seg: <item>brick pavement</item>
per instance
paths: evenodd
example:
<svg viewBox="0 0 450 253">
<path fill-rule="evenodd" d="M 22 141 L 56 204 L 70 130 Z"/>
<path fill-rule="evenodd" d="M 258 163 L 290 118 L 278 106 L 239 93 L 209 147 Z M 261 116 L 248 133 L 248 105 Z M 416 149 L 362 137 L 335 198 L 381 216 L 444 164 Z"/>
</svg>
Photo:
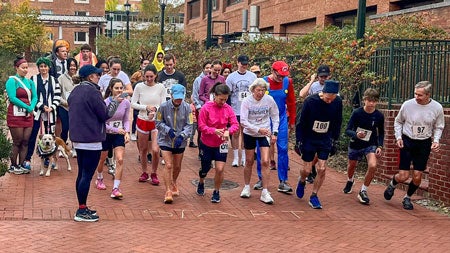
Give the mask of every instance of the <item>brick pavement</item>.
<svg viewBox="0 0 450 253">
<path fill-rule="evenodd" d="M 369 191 L 372 203 L 369 207 L 359 204 L 355 194 L 362 184 L 357 182 L 351 195 L 345 195 L 341 191 L 345 183 L 345 176 L 331 169 L 327 173 L 326 180 L 319 194 L 324 210 L 314 210 L 309 207 L 306 200 L 276 192 L 276 171 L 271 171 L 272 181 L 271 192 L 276 204 L 269 206 L 259 201 L 259 191 L 252 191 L 251 199 L 241 199 L 239 195 L 242 187 L 221 191 L 222 203 L 214 204 L 210 203 L 211 189 L 207 189 L 205 197 L 196 196 L 193 181 L 197 179 L 198 162 L 195 149 L 187 148 L 178 184 L 182 194 L 170 205 L 163 204 L 164 187 L 136 182 L 140 172 L 135 144 L 127 145 L 125 161 L 124 179 L 121 185 L 124 195 L 124 200 L 114 200 L 109 197 L 112 180 L 106 175 L 108 190 L 100 191 L 92 187 L 87 204 L 97 210 L 101 221 L 94 223 L 76 223 L 72 219 L 77 206 L 74 186 L 77 168 L 75 159 L 71 159 L 73 170 L 69 172 L 65 170 L 64 161 L 60 160 L 59 171 L 52 171 L 51 177 L 38 176 L 39 160 L 33 159 L 34 170 L 28 175 L 6 175 L 0 178 L 0 243 L 2 252 L 163 252 L 238 252 L 355 251 L 378 252 L 382 251 L 443 252 L 450 248 L 450 218 L 416 205 L 413 211 L 403 210 L 401 206 L 402 191 L 398 190 L 391 201 L 384 201 L 382 194 L 385 186 L 373 184 Z M 225 178 L 243 185 L 242 167 L 234 168 L 226 166 Z M 298 174 L 299 158 L 292 153 L 290 178 L 294 187 Z M 312 186 L 308 184 L 305 196 L 309 196 Z M 211 170 L 209 179 L 215 174 Z M 257 180 L 254 174 L 252 184 Z"/>
</svg>

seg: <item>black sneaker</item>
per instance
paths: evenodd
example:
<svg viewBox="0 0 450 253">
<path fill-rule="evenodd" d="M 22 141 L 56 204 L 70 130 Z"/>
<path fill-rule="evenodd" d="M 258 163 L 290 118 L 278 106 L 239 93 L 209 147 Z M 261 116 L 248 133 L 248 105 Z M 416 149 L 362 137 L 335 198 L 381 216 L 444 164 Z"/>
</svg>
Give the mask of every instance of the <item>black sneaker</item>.
<svg viewBox="0 0 450 253">
<path fill-rule="evenodd" d="M 311 184 L 313 184 L 315 179 L 317 175 L 317 171 L 315 165 L 313 165 L 312 168 L 311 173 L 307 176 L 306 181 L 307 182 Z"/>
<path fill-rule="evenodd" d="M 214 203 L 220 203 L 221 199 L 220 196 L 219 191 L 214 190 L 213 194 L 212 195 L 211 202 Z"/>
<path fill-rule="evenodd" d="M 367 191 L 360 191 L 357 197 L 358 197 L 358 198 L 360 202 L 360 203 L 368 205 L 370 201 L 370 199 L 368 197 Z"/>
<path fill-rule="evenodd" d="M 395 187 L 393 187 L 389 182 L 388 186 L 384 192 L 384 197 L 386 200 L 390 200 L 393 197 L 394 193 Z"/>
<path fill-rule="evenodd" d="M 96 210 L 92 210 L 88 208 L 86 208 L 86 211 L 90 213 L 90 214 L 97 215 L 97 211 Z"/>
<path fill-rule="evenodd" d="M 198 147 L 194 142 L 190 142 L 189 145 L 189 147 L 193 148 L 197 148 Z"/>
<path fill-rule="evenodd" d="M 344 187 L 343 192 L 346 194 L 350 194 L 352 192 L 352 188 L 354 183 L 354 181 L 347 181 L 345 188 Z"/>
<path fill-rule="evenodd" d="M 407 210 L 413 210 L 414 208 L 409 197 L 405 197 L 402 202 L 403 206 L 404 209 Z"/>
<path fill-rule="evenodd" d="M 74 220 L 80 222 L 95 222 L 99 220 L 99 217 L 95 214 L 91 213 L 87 208 L 83 209 L 78 209 L 74 217 Z"/>
<path fill-rule="evenodd" d="M 147 162 L 151 164 L 152 162 L 152 155 L 153 154 L 149 153 L 147 155 Z"/>
<path fill-rule="evenodd" d="M 204 189 L 204 183 L 198 183 L 197 190 L 197 195 L 202 196 L 206 195 L 205 194 Z"/>
</svg>

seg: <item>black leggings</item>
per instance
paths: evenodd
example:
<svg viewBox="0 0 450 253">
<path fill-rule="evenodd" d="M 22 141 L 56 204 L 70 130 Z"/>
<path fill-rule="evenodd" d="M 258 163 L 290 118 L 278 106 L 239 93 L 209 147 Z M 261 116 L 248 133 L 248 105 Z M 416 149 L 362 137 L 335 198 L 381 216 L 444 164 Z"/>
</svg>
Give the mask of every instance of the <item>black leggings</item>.
<svg viewBox="0 0 450 253">
<path fill-rule="evenodd" d="M 13 144 L 10 156 L 11 165 L 17 165 L 17 157 L 19 157 L 19 164 L 22 165 L 25 159 L 28 149 L 28 144 L 30 136 L 32 131 L 32 127 L 23 128 L 15 127 L 11 127 L 10 129 L 11 137 L 12 135 Z"/>
<path fill-rule="evenodd" d="M 90 150 L 76 149 L 77 154 L 78 170 L 78 175 L 76 181 L 76 189 L 78 201 L 79 205 L 86 205 L 88 193 L 89 193 L 90 185 L 93 176 L 96 170 L 96 168 L 100 159 L 101 150 Z"/>
</svg>

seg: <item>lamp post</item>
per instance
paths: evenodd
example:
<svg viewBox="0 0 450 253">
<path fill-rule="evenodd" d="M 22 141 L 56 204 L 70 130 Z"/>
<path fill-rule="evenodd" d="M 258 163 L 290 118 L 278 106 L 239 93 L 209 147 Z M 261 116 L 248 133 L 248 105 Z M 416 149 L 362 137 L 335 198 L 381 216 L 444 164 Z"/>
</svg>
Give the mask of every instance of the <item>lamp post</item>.
<svg viewBox="0 0 450 253">
<path fill-rule="evenodd" d="M 165 8 L 167 4 L 167 0 L 159 0 L 159 2 L 161 9 L 161 18 L 160 23 L 161 21 L 160 28 L 161 44 L 165 43 L 164 42 L 164 20 Z"/>
<path fill-rule="evenodd" d="M 207 0 L 207 30 L 206 45 L 206 49 L 209 49 L 212 45 L 212 0 Z"/>
<path fill-rule="evenodd" d="M 124 5 L 126 13 L 126 40 L 129 40 L 129 17 L 131 4 L 129 4 L 128 0 L 127 1 Z"/>
<path fill-rule="evenodd" d="M 110 27 L 109 36 L 111 39 L 113 36 L 113 24 L 114 14 L 113 12 L 109 12 Z"/>
</svg>

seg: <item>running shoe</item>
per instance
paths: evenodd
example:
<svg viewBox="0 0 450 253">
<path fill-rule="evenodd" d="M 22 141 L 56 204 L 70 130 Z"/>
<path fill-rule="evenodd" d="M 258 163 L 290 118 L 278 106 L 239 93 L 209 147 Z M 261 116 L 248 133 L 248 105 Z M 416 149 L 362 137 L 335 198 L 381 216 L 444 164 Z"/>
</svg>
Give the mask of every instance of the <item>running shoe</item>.
<svg viewBox="0 0 450 253">
<path fill-rule="evenodd" d="M 117 199 L 119 199 L 123 198 L 123 194 L 121 192 L 118 188 L 114 188 L 112 191 L 111 196 L 110 194 L 111 198 Z"/>
<path fill-rule="evenodd" d="M 171 187 L 171 191 L 173 196 L 179 196 L 180 194 L 179 190 L 176 184 L 174 183 L 172 183 Z"/>
<path fill-rule="evenodd" d="M 78 222 L 95 222 L 99 220 L 99 217 L 91 212 L 86 209 L 88 208 L 83 208 L 85 209 L 78 209 L 74 216 L 74 220 Z"/>
<path fill-rule="evenodd" d="M 214 190 L 212 195 L 211 202 L 214 203 L 220 203 L 221 200 L 219 191 Z"/>
<path fill-rule="evenodd" d="M 309 204 L 313 209 L 322 209 L 322 206 L 317 195 L 313 195 L 310 197 Z"/>
<path fill-rule="evenodd" d="M 301 182 L 301 181 L 299 178 L 298 184 L 296 189 L 296 193 L 297 197 L 301 199 L 302 198 L 303 198 L 305 190 L 306 182 Z"/>
<path fill-rule="evenodd" d="M 279 184 L 278 189 L 279 192 L 288 193 L 292 193 L 293 191 L 291 186 L 289 186 L 287 182 L 283 181 Z"/>
<path fill-rule="evenodd" d="M 273 204 L 274 202 L 273 198 L 271 196 L 270 192 L 266 191 L 267 192 L 262 192 L 261 194 L 260 201 L 264 202 L 266 204 Z"/>
<path fill-rule="evenodd" d="M 258 180 L 253 187 L 254 190 L 262 190 L 263 189 L 262 182 L 261 180 Z"/>
<path fill-rule="evenodd" d="M 150 177 L 151 179 L 150 183 L 153 185 L 159 185 L 160 182 L 158 178 L 156 173 L 151 173 Z"/>
<path fill-rule="evenodd" d="M 149 176 L 147 172 L 143 172 L 139 178 L 139 180 L 137 181 L 142 182 L 146 182 L 149 178 Z"/>
<path fill-rule="evenodd" d="M 369 197 L 368 196 L 367 191 L 363 190 L 364 191 L 360 191 L 357 197 L 359 199 L 360 203 L 368 205 L 370 201 Z"/>
<path fill-rule="evenodd" d="M 244 187 L 240 195 L 241 198 L 249 198 L 251 194 L 250 190 L 250 186 L 248 185 L 244 186 Z"/>
<path fill-rule="evenodd" d="M 103 177 L 102 179 L 98 178 L 97 179 L 95 182 L 96 186 L 97 189 L 102 190 L 106 190 L 106 186 L 103 181 Z"/>
<path fill-rule="evenodd" d="M 344 187 L 343 191 L 345 194 L 350 194 L 352 192 L 352 188 L 354 183 L 354 181 L 347 181 L 346 184 L 345 189 Z"/>
<path fill-rule="evenodd" d="M 171 204 L 173 201 L 173 197 L 172 190 L 171 192 L 170 190 L 165 193 L 164 203 L 167 204 Z"/>
<path fill-rule="evenodd" d="M 197 195 L 202 196 L 206 195 L 205 194 L 204 189 L 204 183 L 198 183 L 197 188 Z"/>
<path fill-rule="evenodd" d="M 413 210 L 414 208 L 413 204 L 412 203 L 410 198 L 409 197 L 405 197 L 402 202 L 403 206 L 404 209 L 407 210 Z"/>
<path fill-rule="evenodd" d="M 390 182 L 388 185 L 388 186 L 384 192 L 384 197 L 387 201 L 388 200 L 392 199 L 393 195 L 394 195 L 395 187 L 392 186 Z"/>
</svg>

